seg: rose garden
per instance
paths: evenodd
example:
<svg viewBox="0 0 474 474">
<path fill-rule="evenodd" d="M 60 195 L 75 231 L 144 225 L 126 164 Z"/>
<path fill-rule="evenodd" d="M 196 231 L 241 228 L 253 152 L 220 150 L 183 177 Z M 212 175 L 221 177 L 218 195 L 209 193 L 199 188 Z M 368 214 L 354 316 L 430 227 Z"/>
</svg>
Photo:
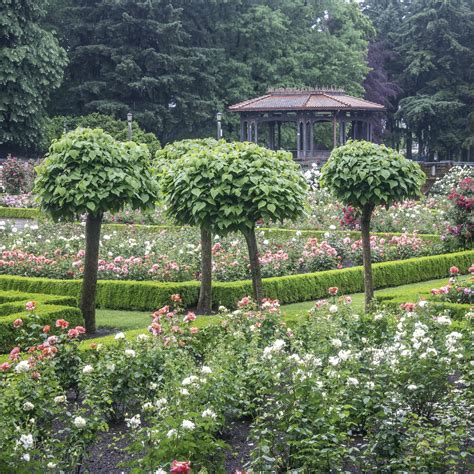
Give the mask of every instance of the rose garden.
<svg viewBox="0 0 474 474">
<path fill-rule="evenodd" d="M 302 174 L 288 153 L 271 151 L 253 144 L 206 140 L 176 142 L 151 155 L 146 147 L 118 142 L 100 130 L 78 129 L 52 144 L 48 156 L 38 168 L 32 195 L 4 195 L 2 227 L 0 349 L 1 471 L 88 472 L 123 470 L 134 472 L 362 472 L 373 471 L 468 472 L 472 410 L 470 391 L 472 366 L 469 354 L 474 253 L 471 249 L 472 171 L 455 167 L 424 196 L 419 192 L 425 177 L 417 166 L 389 148 L 357 140 L 336 148 L 325 166 Z M 30 207 L 13 207 L 18 201 Z"/>
<path fill-rule="evenodd" d="M 467 0 L 190 0 L 0 0 L 0 473 L 246 474 L 407 473 L 465 474 L 474 472 L 473 323 L 474 311 L 474 110 L 473 65 L 474 5 Z"/>
</svg>

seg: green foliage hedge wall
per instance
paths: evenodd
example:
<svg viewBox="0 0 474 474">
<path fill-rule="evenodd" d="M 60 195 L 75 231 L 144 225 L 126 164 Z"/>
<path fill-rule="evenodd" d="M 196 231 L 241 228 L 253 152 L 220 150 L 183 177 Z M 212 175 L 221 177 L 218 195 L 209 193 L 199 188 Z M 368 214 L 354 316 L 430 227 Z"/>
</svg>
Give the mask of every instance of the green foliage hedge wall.
<svg viewBox="0 0 474 474">
<path fill-rule="evenodd" d="M 112 281 L 100 280 L 98 284 L 97 305 L 102 308 L 150 311 L 169 303 L 170 294 L 178 293 L 182 295 L 185 305 L 191 307 L 196 305 L 199 292 L 199 282 L 162 283 L 158 282 Z M 264 279 L 263 284 L 265 296 L 276 299 L 285 304 L 312 300 L 327 296 L 327 287 L 336 286 L 345 294 L 363 291 L 363 282 L 362 267 L 358 266 L 346 269 Z M 448 276 L 449 268 L 454 265 L 459 267 L 464 274 L 474 260 L 474 250 L 469 251 L 374 264 L 374 280 L 376 288 L 396 286 Z M 55 280 L 43 278 L 30 278 L 1 275 L 0 280 L 0 289 L 63 295 L 78 297 L 80 290 L 80 280 Z M 214 304 L 234 308 L 238 300 L 252 292 L 251 281 L 217 282 L 213 284 Z"/>
</svg>

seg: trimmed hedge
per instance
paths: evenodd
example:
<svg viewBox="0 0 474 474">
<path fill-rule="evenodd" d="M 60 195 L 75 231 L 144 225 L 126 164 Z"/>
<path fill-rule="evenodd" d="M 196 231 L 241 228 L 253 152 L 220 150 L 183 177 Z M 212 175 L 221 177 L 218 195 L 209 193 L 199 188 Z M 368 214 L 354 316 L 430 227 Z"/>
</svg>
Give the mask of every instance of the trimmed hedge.
<svg viewBox="0 0 474 474">
<path fill-rule="evenodd" d="M 473 305 L 467 304 L 453 303 L 436 300 L 431 294 L 430 290 L 422 291 L 416 289 L 412 291 L 403 291 L 403 293 L 394 292 L 380 293 L 376 294 L 376 299 L 384 305 L 388 306 L 394 309 L 398 309 L 400 305 L 409 302 L 417 303 L 422 298 L 428 300 L 431 306 L 437 307 L 440 311 L 448 310 L 454 319 L 463 320 L 466 313 L 470 311 Z"/>
<path fill-rule="evenodd" d="M 200 283 L 196 281 L 178 282 L 155 282 L 98 280 L 97 306 L 101 308 L 150 311 L 169 303 L 170 294 L 178 293 L 182 295 L 185 306 L 192 307 L 197 304 Z M 363 291 L 363 270 L 361 266 L 351 268 L 288 276 L 263 279 L 264 296 L 279 300 L 281 304 L 285 304 L 313 300 L 326 296 L 328 286 L 337 286 L 346 294 L 354 293 Z M 457 265 L 464 274 L 474 260 L 474 250 L 461 252 L 373 264 L 374 282 L 376 288 L 393 287 L 448 276 L 450 266 Z M 43 278 L 33 278 L 5 275 L 0 275 L 0 289 L 71 296 L 78 299 L 82 282 L 76 280 L 58 280 Z M 233 309 L 239 299 L 252 293 L 252 286 L 250 280 L 231 282 L 213 282 L 213 301 L 216 306 L 222 305 Z"/>
<path fill-rule="evenodd" d="M 360 238 L 360 231 L 349 231 L 341 230 L 327 231 L 306 229 L 302 230 L 295 229 L 275 228 L 262 228 L 257 228 L 257 232 L 262 231 L 268 234 L 280 235 L 284 236 L 289 235 L 293 235 L 298 232 L 309 237 L 314 237 L 322 240 L 328 232 L 339 234 L 353 238 Z M 22 208 L 0 207 L 0 218 L 25 219 L 36 219 L 42 216 L 41 211 L 37 208 Z M 133 228 L 159 232 L 163 230 L 175 229 L 179 229 L 181 226 L 171 225 L 154 225 L 134 224 L 106 223 L 102 225 L 105 231 L 121 230 L 126 227 L 133 227 Z M 371 235 L 388 238 L 404 235 L 402 233 L 396 232 L 373 232 Z M 420 239 L 427 240 L 440 240 L 440 236 L 436 234 L 417 234 Z"/>
<path fill-rule="evenodd" d="M 76 297 L 32 293 L 26 293 L 14 291 L 0 291 L 0 353 L 5 353 L 13 348 L 15 337 L 15 330 L 13 327 L 13 323 L 16 319 L 20 318 L 26 321 L 30 318 L 30 313 L 25 310 L 25 306 L 28 301 L 34 301 L 38 304 L 34 312 L 39 318 L 39 324 L 44 325 L 49 324 L 54 328 L 54 322 L 58 319 L 65 319 L 69 321 L 72 326 L 82 325 L 84 321 L 81 313 L 77 307 L 77 301 Z"/>
<path fill-rule="evenodd" d="M 274 228 L 270 228 L 258 227 L 256 230 L 257 233 L 262 231 L 269 235 L 292 236 L 298 232 L 307 237 L 314 237 L 320 239 L 325 239 L 328 232 L 342 235 L 357 239 L 361 237 L 360 231 L 338 230 L 331 231 L 329 230 L 314 230 L 308 229 L 300 230 L 296 229 Z M 175 229 L 179 229 L 179 226 L 167 225 L 153 225 L 131 224 L 103 224 L 104 229 L 111 231 L 116 230 L 121 230 L 125 227 L 135 228 L 138 230 L 143 229 L 149 231 L 154 231 L 159 232 L 163 230 Z M 403 235 L 403 233 L 395 232 L 372 232 L 371 235 L 382 237 L 389 239 L 395 236 L 397 237 Z M 421 240 L 440 241 L 440 235 L 434 234 L 416 234 Z"/>
<path fill-rule="evenodd" d="M 41 213 L 39 209 L 35 208 L 20 208 L 4 207 L 0 207 L 0 218 L 25 219 L 36 219 L 40 217 Z"/>
</svg>

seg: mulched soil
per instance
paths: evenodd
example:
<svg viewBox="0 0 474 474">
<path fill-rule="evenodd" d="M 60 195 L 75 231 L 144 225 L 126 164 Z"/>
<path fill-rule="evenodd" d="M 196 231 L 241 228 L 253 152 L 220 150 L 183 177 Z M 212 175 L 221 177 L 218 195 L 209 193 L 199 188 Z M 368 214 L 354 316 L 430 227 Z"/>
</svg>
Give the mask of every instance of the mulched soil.
<svg viewBox="0 0 474 474">
<path fill-rule="evenodd" d="M 82 467 L 79 473 L 88 474 L 94 474 L 98 473 L 105 474 L 117 474 L 130 472 L 130 469 L 117 466 L 121 463 L 130 460 L 130 454 L 125 451 L 125 449 L 130 440 L 128 432 L 125 423 L 109 424 L 109 431 L 100 435 L 98 442 L 90 449 L 88 458 Z M 224 467 L 226 473 L 233 474 L 237 470 L 243 470 L 243 466 L 249 461 L 252 444 L 247 439 L 250 428 L 249 422 L 244 420 L 236 421 L 230 423 L 221 437 L 229 446 L 226 455 Z"/>
</svg>

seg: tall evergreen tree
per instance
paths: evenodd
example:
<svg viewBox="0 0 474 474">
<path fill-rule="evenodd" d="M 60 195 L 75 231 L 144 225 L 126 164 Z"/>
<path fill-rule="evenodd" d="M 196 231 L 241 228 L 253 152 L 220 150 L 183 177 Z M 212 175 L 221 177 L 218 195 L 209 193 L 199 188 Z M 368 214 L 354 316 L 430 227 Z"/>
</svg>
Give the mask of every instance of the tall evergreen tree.
<svg viewBox="0 0 474 474">
<path fill-rule="evenodd" d="M 366 63 L 367 41 L 372 26 L 356 4 L 340 0 L 240 0 L 230 2 L 226 0 L 114 0 L 56 0 L 58 7 L 47 20 L 60 29 L 71 60 L 64 85 L 57 97 L 55 113 L 79 114 L 97 111 L 123 117 L 132 108 L 141 125 L 157 134 L 162 142 L 183 138 L 214 135 L 214 117 L 217 110 L 236 102 L 264 92 L 270 86 L 296 86 L 335 85 L 346 87 L 348 91 L 361 95 L 363 91 L 361 84 L 368 71 Z M 237 117 L 227 115 L 225 122 L 226 137 L 237 137 Z"/>
<path fill-rule="evenodd" d="M 52 33 L 42 28 L 39 22 L 45 14 L 46 0 L 0 0 L 0 146 L 12 148 L 34 147 L 37 142 L 42 122 L 45 117 L 45 108 L 51 91 L 60 85 L 66 63 L 66 54 Z"/>
<path fill-rule="evenodd" d="M 474 105 L 474 3 L 469 0 L 415 0 L 411 2 L 410 14 L 402 24 L 398 35 L 394 36 L 402 67 L 399 79 L 404 94 L 398 114 L 417 137 L 420 155 L 432 160 L 436 155 L 445 159 L 456 159 L 474 142 L 474 130 L 469 126 L 468 117 L 473 113 Z"/>
<path fill-rule="evenodd" d="M 81 0 L 67 3 L 58 15 L 69 20 L 63 27 L 70 56 L 70 61 L 64 86 L 60 92 L 55 113 L 81 114 L 96 111 L 123 119 L 129 111 L 134 112 L 136 119 L 148 130 L 158 131 L 164 141 L 175 139 L 183 135 L 194 135 L 196 125 L 215 113 L 218 103 L 216 97 L 215 62 L 217 53 L 213 49 L 193 47 L 188 34 L 182 27 L 182 9 L 176 7 L 169 0 L 119 0 L 112 2 L 105 0 Z"/>
</svg>

